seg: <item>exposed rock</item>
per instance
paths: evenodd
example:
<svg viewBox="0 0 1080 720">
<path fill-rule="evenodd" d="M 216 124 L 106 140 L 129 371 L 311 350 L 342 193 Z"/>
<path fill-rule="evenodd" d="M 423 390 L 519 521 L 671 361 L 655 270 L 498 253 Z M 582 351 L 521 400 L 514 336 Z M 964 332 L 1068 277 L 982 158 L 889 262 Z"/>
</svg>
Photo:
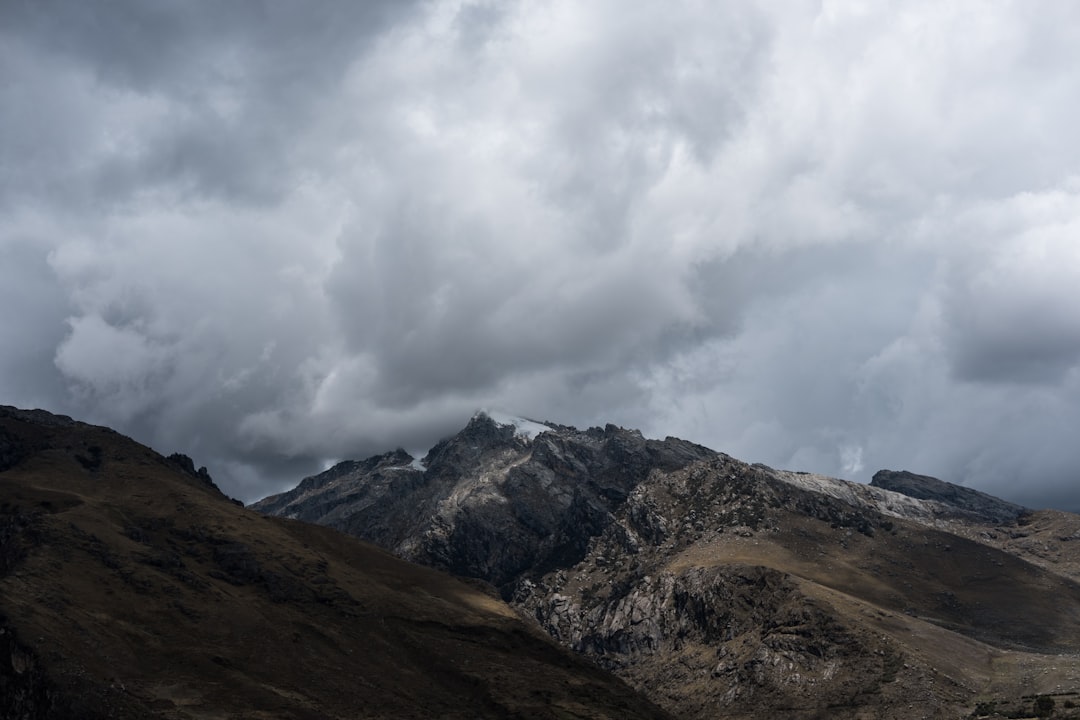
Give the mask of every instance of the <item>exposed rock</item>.
<svg viewBox="0 0 1080 720">
<path fill-rule="evenodd" d="M 215 493 L 235 504 L 242 506 L 242 502 L 234 498 L 230 498 L 223 493 L 213 480 L 205 466 L 201 466 L 196 470 L 194 462 L 189 456 L 179 453 L 173 453 L 164 460 L 186 474 L 198 480 Z M 99 453 L 94 456 L 100 466 L 100 448 L 98 448 Z"/>
<path fill-rule="evenodd" d="M 671 698 L 670 709 L 681 717 L 710 716 L 723 706 L 726 713 L 764 717 L 790 710 L 791 693 L 813 683 L 815 699 L 807 705 L 821 704 L 823 700 L 878 693 L 882 684 L 890 681 L 880 660 L 868 663 L 867 657 L 883 658 L 889 645 L 866 635 L 856 636 L 800 591 L 786 574 L 758 566 L 730 566 L 717 568 L 696 568 L 642 578 L 624 593 L 614 593 L 598 604 L 561 594 L 532 593 L 520 602 L 554 638 L 641 686 L 665 690 Z M 694 686 L 695 693 L 677 693 L 674 688 Z"/>
<path fill-rule="evenodd" d="M 484 579 L 508 594 L 520 577 L 575 563 L 585 555 L 589 539 L 601 533 L 613 520 L 612 513 L 653 470 L 668 471 L 716 454 L 700 446 L 670 438 L 664 441 L 646 440 L 640 433 L 611 426 L 583 431 L 556 425 L 530 439 L 518 433 L 514 425 L 498 423 L 486 414 L 477 414 L 461 433 L 438 443 L 423 459 L 421 471 L 412 457 L 400 450 L 359 462 L 342 463 L 321 474 L 303 480 L 295 490 L 254 503 L 255 510 L 332 526 L 394 550 L 400 556 L 462 575 Z"/>
<path fill-rule="evenodd" d="M 552 423 L 506 422 L 480 414 L 458 435 L 440 442 L 420 463 L 402 452 L 344 464 L 302 482 L 295 490 L 255 504 L 257 510 L 328 524 L 382 545 L 404 557 L 494 583 L 515 608 L 537 622 L 553 638 L 624 678 L 679 717 L 904 718 L 915 716 L 950 718 L 967 713 L 992 659 L 1024 648 L 1036 665 L 1054 663 L 1080 640 L 1080 586 L 1054 571 L 1072 527 L 1055 520 L 1034 539 L 1018 538 L 1016 506 L 985 496 L 941 492 L 918 498 L 888 489 L 746 463 L 672 437 L 659 442 L 611 425 L 582 431 Z M 962 647 L 975 664 L 967 665 L 941 647 Z M 1019 549 L 1045 561 L 1043 570 L 1017 558 Z M 1053 549 L 1043 540 L 1055 532 Z"/>
<path fill-rule="evenodd" d="M 1025 508 L 976 490 L 940 480 L 936 478 L 904 471 L 879 470 L 873 477 L 870 485 L 900 493 L 915 498 L 939 502 L 989 523 L 1012 523 L 1025 512 Z"/>
</svg>

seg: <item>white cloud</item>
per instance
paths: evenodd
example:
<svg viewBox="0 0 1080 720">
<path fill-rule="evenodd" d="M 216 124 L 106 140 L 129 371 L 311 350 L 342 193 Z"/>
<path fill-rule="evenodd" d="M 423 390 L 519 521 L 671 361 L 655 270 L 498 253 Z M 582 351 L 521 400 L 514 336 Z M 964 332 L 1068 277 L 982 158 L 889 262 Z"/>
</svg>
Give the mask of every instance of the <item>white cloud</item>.
<svg viewBox="0 0 1080 720">
<path fill-rule="evenodd" d="M 1080 148 L 1072 129 L 1080 95 L 1080 12 L 1071 4 L 907 3 L 899 7 L 854 3 L 522 3 L 325 3 L 301 10 L 272 4 L 256 18 L 243 6 L 132 7 L 102 18 L 62 5 L 8 5 L 0 13 L 0 293 L 29 310 L 5 302 L 0 390 L 8 402 L 31 403 L 114 423 L 152 443 L 198 456 L 233 490 L 249 498 L 333 457 L 350 457 L 401 444 L 415 450 L 461 425 L 478 406 L 579 425 L 609 421 L 691 439 L 768 464 L 854 476 L 888 464 L 1063 503 L 1065 470 L 1079 460 L 1060 428 L 1075 427 L 1080 326 L 1072 299 L 1080 271 L 1076 245 Z"/>
<path fill-rule="evenodd" d="M 171 372 L 171 357 L 175 354 L 173 349 L 144 335 L 137 327 L 115 327 L 96 315 L 70 319 L 71 333 L 57 350 L 56 365 L 65 376 L 75 383 L 74 390 L 87 401 L 104 406 L 113 421 L 122 424 L 130 423 L 138 414 L 147 410 L 158 399 L 154 386 L 163 383 Z"/>
</svg>

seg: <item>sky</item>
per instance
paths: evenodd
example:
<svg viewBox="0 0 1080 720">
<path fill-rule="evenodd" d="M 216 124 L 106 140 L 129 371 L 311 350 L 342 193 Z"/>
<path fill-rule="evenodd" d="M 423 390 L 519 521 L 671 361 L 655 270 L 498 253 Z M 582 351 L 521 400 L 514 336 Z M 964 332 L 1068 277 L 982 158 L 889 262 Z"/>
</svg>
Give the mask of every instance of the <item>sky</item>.
<svg viewBox="0 0 1080 720">
<path fill-rule="evenodd" d="M 581 427 L 614 423 L 655 437 L 680 436 L 751 462 L 867 482 L 878 468 L 909 469 L 1034 506 L 1080 510 L 1080 4 L 1066 0 L 858 2 L 378 1 L 4 0 L 0 5 L 0 404 L 43 408 L 114 428 L 165 453 L 184 452 L 208 469 L 225 491 L 247 501 L 285 489 L 330 463 L 403 447 L 415 453 L 459 429 L 481 407 Z"/>
</svg>

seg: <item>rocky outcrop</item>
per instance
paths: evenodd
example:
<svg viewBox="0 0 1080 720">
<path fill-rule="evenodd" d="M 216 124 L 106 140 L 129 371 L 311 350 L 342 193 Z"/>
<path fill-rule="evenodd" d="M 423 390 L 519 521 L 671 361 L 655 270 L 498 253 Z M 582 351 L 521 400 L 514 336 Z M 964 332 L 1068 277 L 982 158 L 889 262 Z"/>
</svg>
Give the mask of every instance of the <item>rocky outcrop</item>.
<svg viewBox="0 0 1080 720">
<path fill-rule="evenodd" d="M 914 498 L 940 503 L 965 516 L 991 524 L 1013 522 L 1025 512 L 1025 508 L 973 489 L 940 480 L 936 478 L 904 471 L 880 470 L 872 477 L 871 486 L 893 491 Z"/>
<path fill-rule="evenodd" d="M 402 557 L 470 577 L 481 578 L 501 588 L 506 596 L 521 577 L 576 563 L 584 556 L 590 539 L 602 533 L 631 492 L 654 471 L 667 472 L 716 455 L 713 451 L 678 439 L 646 440 L 640 433 L 610 425 L 583 431 L 552 424 L 533 438 L 521 433 L 513 423 L 500 423 L 481 412 L 460 433 L 437 444 L 420 462 L 401 450 L 360 461 L 342 463 L 321 474 L 303 480 L 295 490 L 253 504 L 258 511 L 332 526 L 393 550 Z"/>
<path fill-rule="evenodd" d="M 632 491 L 605 530 L 592 539 L 582 561 L 519 581 L 511 604 L 537 621 L 552 637 L 645 690 L 679 717 L 858 717 L 868 711 L 878 717 L 906 717 L 887 709 L 926 667 L 907 660 L 903 645 L 845 617 L 826 601 L 808 594 L 793 562 L 776 562 L 787 552 L 785 534 L 804 535 L 810 558 L 824 557 L 819 536 L 831 536 L 839 550 L 891 533 L 894 521 L 878 512 L 788 485 L 763 466 L 752 466 L 722 455 L 667 473 L 655 473 Z M 944 684 L 927 702 L 950 705 L 959 694 Z M 803 518 L 808 527 L 796 531 L 790 519 Z"/>
<path fill-rule="evenodd" d="M 693 569 L 642 577 L 638 582 L 595 603 L 594 598 L 543 592 L 536 586 L 520 602 L 552 636 L 606 668 L 623 675 L 639 686 L 660 689 L 670 697 L 669 708 L 680 717 L 710 717 L 722 707 L 729 716 L 790 716 L 792 696 L 813 691 L 814 700 L 801 710 L 834 701 L 879 694 L 883 684 L 893 681 L 899 655 L 888 644 L 845 627 L 813 600 L 804 595 L 788 575 L 763 567 L 736 565 Z M 676 690 L 694 687 L 693 693 Z"/>
<path fill-rule="evenodd" d="M 225 495 L 214 481 L 205 466 L 201 466 L 196 470 L 194 462 L 189 456 L 179 453 L 174 453 L 166 458 L 165 462 L 198 481 L 219 496 L 237 505 L 243 506 L 243 502 Z M 93 468 L 90 468 L 85 460 L 79 460 L 82 464 L 90 469 L 97 469 L 101 465 L 100 448 L 91 448 Z"/>
</svg>

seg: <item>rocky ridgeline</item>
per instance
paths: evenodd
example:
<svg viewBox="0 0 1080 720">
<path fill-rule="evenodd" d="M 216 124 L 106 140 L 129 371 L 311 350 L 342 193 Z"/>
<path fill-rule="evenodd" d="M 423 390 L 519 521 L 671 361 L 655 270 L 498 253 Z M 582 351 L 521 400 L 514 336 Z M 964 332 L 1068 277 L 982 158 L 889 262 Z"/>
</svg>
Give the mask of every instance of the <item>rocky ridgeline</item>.
<svg viewBox="0 0 1080 720">
<path fill-rule="evenodd" d="M 652 471 L 666 472 L 715 455 L 713 451 L 681 440 L 647 441 L 640 433 L 610 426 L 583 431 L 556 425 L 531 440 L 511 424 L 500 424 L 480 413 L 459 434 L 440 442 L 419 462 L 402 450 L 356 462 L 345 462 L 305 480 L 292 491 L 260 501 L 253 506 L 257 511 L 329 525 L 392 550 L 401 557 L 493 583 L 508 597 L 521 577 L 574 563 L 584 557 L 589 541 L 614 521 L 613 512 Z"/>
<path fill-rule="evenodd" d="M 933 477 L 902 471 L 880 470 L 873 477 L 869 487 L 879 488 L 941 505 L 952 510 L 955 515 L 963 518 L 992 524 L 1013 523 L 1026 512 L 1026 508 L 973 489 L 946 482 Z"/>
<path fill-rule="evenodd" d="M 672 472 L 654 473 L 629 494 L 603 532 L 590 540 L 587 553 L 577 564 L 520 581 L 511 604 L 537 621 L 554 638 L 642 688 L 654 687 L 667 694 L 667 707 L 681 717 L 706 717 L 722 706 L 730 717 L 762 717 L 769 713 L 791 713 L 793 696 L 809 697 L 807 708 L 864 697 L 881 701 L 881 686 L 894 678 L 899 655 L 894 646 L 868 633 L 844 626 L 804 593 L 788 573 L 739 561 L 677 560 L 701 548 L 716 548 L 704 554 L 722 557 L 732 544 L 757 542 L 776 534 L 783 513 L 795 513 L 837 530 L 871 536 L 892 526 L 887 516 L 784 483 L 764 466 L 753 466 L 719 454 Z"/>
<path fill-rule="evenodd" d="M 693 542 L 707 529 L 756 528 L 764 521 L 766 506 L 792 502 L 801 512 L 866 533 L 884 520 L 876 507 L 852 503 L 787 480 L 789 475 L 761 465 L 750 465 L 695 444 L 673 438 L 648 441 L 639 432 L 610 425 L 584 430 L 553 424 L 534 438 L 525 437 L 511 424 L 501 424 L 484 414 L 477 414 L 460 433 L 439 443 L 420 461 L 400 449 L 360 461 L 346 461 L 301 482 L 295 489 L 257 502 L 252 507 L 259 512 L 328 525 L 388 548 L 403 558 L 491 582 L 510 598 L 520 581 L 580 562 L 596 539 L 613 534 L 624 545 L 615 553 L 631 556 L 642 546 Z M 676 497 L 678 504 L 659 514 L 658 506 Z M 688 476 L 674 474 L 695 465 Z M 911 500 L 890 492 L 874 490 L 881 494 Z"/>
<path fill-rule="evenodd" d="M 816 563 L 836 563 L 851 580 L 844 593 L 865 585 L 871 595 L 888 582 L 894 588 L 891 612 L 938 615 L 955 626 L 964 616 L 945 587 L 927 610 L 914 609 L 922 563 L 943 552 L 984 552 L 942 533 L 951 523 L 1014 523 L 1022 508 L 928 478 L 915 483 L 905 474 L 879 474 L 874 486 L 748 464 L 681 439 L 647 440 L 640 433 L 612 426 L 583 430 L 549 423 L 542 431 L 478 414 L 461 433 L 440 442 L 420 461 L 401 450 L 361 461 L 342 463 L 286 492 L 253 505 L 259 511 L 330 525 L 380 545 L 405 558 L 492 583 L 511 604 L 563 644 L 623 677 L 680 717 L 713 717 L 721 707 L 727 717 L 856 717 L 869 707 L 878 718 L 903 718 L 917 696 L 926 715 L 945 717 L 965 698 L 958 685 L 909 653 L 904 640 L 886 636 L 859 618 L 831 608 L 828 593 L 798 576 Z M 866 548 L 896 543 L 897 524 L 908 523 L 903 549 L 880 554 Z"/>
</svg>

